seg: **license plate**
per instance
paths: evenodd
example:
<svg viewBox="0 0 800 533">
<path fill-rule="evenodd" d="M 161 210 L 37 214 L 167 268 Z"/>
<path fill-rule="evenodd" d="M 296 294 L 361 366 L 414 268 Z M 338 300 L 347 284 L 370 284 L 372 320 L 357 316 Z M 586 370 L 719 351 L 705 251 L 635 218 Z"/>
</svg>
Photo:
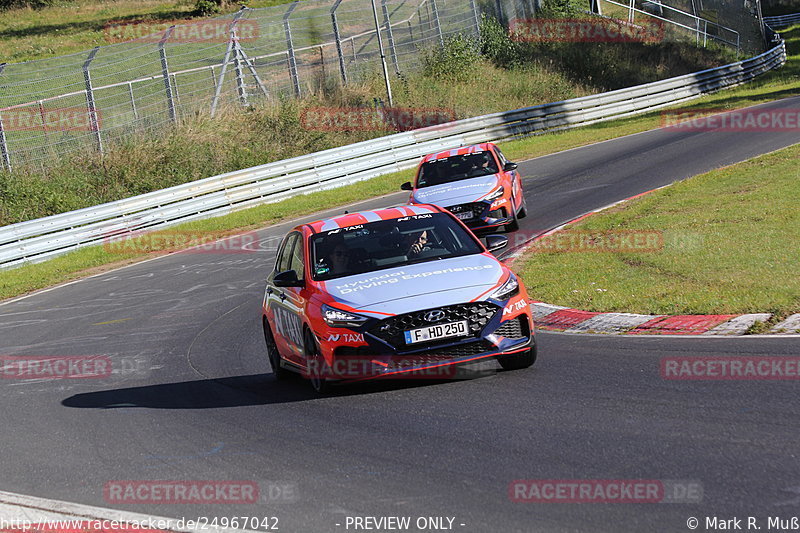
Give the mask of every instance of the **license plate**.
<svg viewBox="0 0 800 533">
<path fill-rule="evenodd" d="M 407 331 L 405 331 L 405 339 L 407 344 L 417 343 L 451 337 L 464 336 L 468 334 L 468 321 L 459 321 L 450 323 L 434 325 Z"/>
<path fill-rule="evenodd" d="M 455 215 L 458 219 L 462 220 L 466 220 L 471 219 L 474 217 L 474 213 L 471 211 L 465 211 L 467 212 L 456 213 Z"/>
</svg>

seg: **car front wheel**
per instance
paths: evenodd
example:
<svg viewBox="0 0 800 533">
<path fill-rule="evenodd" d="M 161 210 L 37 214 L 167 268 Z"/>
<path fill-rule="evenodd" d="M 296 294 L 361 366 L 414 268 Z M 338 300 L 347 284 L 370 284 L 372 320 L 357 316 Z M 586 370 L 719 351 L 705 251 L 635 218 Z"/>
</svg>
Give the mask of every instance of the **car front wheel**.
<svg viewBox="0 0 800 533">
<path fill-rule="evenodd" d="M 313 334 L 310 330 L 306 329 L 304 336 L 304 347 L 306 358 L 307 374 L 312 387 L 318 394 L 324 394 L 329 389 L 329 381 L 325 378 L 323 369 L 325 362 L 319 350 L 319 347 Z"/>
</svg>

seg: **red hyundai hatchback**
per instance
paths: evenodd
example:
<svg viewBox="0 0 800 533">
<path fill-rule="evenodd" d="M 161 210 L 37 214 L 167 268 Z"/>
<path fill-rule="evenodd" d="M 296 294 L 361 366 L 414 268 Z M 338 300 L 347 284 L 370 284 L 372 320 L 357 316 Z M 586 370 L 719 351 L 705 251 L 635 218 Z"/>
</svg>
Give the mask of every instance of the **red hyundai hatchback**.
<svg viewBox="0 0 800 533">
<path fill-rule="evenodd" d="M 307 376 L 316 390 L 322 391 L 330 380 L 360 380 L 414 374 L 427 369 L 449 367 L 494 357 L 504 369 L 521 369 L 532 365 L 536 358 L 533 322 L 525 288 L 517 276 L 490 253 L 507 245 L 506 236 L 488 235 L 488 248 L 453 215 L 440 207 L 420 205 L 354 213 L 299 226 L 287 234 L 279 249 L 274 270 L 268 278 L 262 312 L 267 351 L 275 376 L 282 378 L 291 370 Z"/>
</svg>

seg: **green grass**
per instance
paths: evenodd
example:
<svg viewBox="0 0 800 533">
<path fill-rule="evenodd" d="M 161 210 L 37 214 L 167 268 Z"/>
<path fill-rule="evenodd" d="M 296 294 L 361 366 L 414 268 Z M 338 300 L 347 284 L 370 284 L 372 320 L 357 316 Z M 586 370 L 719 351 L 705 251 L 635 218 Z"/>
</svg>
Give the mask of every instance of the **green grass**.
<svg viewBox="0 0 800 533">
<path fill-rule="evenodd" d="M 796 204 L 800 194 L 800 144 L 774 153 L 688 179 L 589 218 L 565 230 L 566 234 L 580 235 L 610 232 L 659 232 L 664 244 L 647 251 L 621 253 L 601 251 L 557 251 L 536 247 L 516 264 L 533 299 L 593 311 L 657 314 L 724 314 L 771 312 L 781 317 L 800 311 L 800 277 L 796 274 L 800 260 L 800 210 Z"/>
</svg>

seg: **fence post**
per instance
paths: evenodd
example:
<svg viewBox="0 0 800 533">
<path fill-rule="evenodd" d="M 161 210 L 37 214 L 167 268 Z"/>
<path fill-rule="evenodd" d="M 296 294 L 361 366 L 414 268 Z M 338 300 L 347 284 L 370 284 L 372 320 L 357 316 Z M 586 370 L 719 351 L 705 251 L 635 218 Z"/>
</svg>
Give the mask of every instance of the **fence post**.
<svg viewBox="0 0 800 533">
<path fill-rule="evenodd" d="M 499 22 L 504 23 L 504 15 L 502 3 L 502 0 L 496 0 L 495 3 L 497 15 L 497 18 Z"/>
<path fill-rule="evenodd" d="M 239 42 L 238 41 L 238 35 L 235 25 L 233 28 L 231 37 L 234 44 L 234 66 L 236 78 L 237 93 L 239 100 L 241 106 L 248 106 L 248 97 L 246 87 L 244 81 L 244 77 L 241 63 Z"/>
<path fill-rule="evenodd" d="M 444 43 L 443 32 L 441 26 L 438 9 L 436 4 L 436 0 L 430 0 L 433 13 L 434 22 L 435 24 L 441 46 L 444 47 Z"/>
<path fill-rule="evenodd" d="M 6 138 L 2 120 L 2 116 L 0 114 L 0 157 L 2 157 L 2 162 L 4 167 L 10 172 L 12 171 L 10 160 L 10 155 L 8 150 Z M 6 66 L 6 63 L 0 63 L 0 76 Z"/>
<path fill-rule="evenodd" d="M 387 4 L 387 0 L 381 0 L 382 12 L 387 33 L 392 61 L 396 74 L 400 75 L 400 72 L 397 54 L 392 28 Z"/>
<path fill-rule="evenodd" d="M 391 89 L 391 85 L 388 73 L 380 28 L 375 0 L 371 0 L 375 28 L 384 77 L 387 93 L 388 102 L 390 107 L 393 107 L 393 97 Z"/>
<path fill-rule="evenodd" d="M 476 0 L 470 0 L 471 7 L 472 9 L 475 26 L 477 36 L 480 36 L 480 16 Z"/>
<path fill-rule="evenodd" d="M 162 74 L 164 81 L 169 115 L 170 119 L 173 123 L 177 122 L 177 118 L 173 92 L 171 84 L 165 47 L 166 40 L 168 40 L 175 28 L 175 24 L 166 30 L 159 43 L 158 47 L 162 69 Z"/>
<path fill-rule="evenodd" d="M 283 17 L 283 21 L 287 48 L 288 62 L 290 74 L 292 81 L 294 92 L 297 97 L 301 97 L 301 90 L 299 82 L 296 59 L 294 49 L 290 24 L 289 18 L 296 7 L 299 0 L 295 0 L 289 7 Z"/>
<path fill-rule="evenodd" d="M 234 48 L 233 30 L 239 19 L 243 13 L 243 10 L 239 10 L 234 16 L 228 29 L 229 38 L 218 82 L 217 82 L 214 96 L 212 100 L 210 115 L 213 119 L 215 115 L 216 109 L 227 69 L 228 64 L 230 60 L 230 55 Z M 212 77 L 213 75 L 213 67 L 212 69 Z"/>
<path fill-rule="evenodd" d="M 134 120 L 138 122 L 138 112 L 136 106 L 132 85 L 131 81 L 127 83 L 132 110 L 134 116 Z"/>
<path fill-rule="evenodd" d="M 10 155 L 8 150 L 6 138 L 2 118 L 0 114 L 0 156 L 2 156 L 3 168 L 7 168 L 10 173 L 12 170 L 10 159 Z"/>
<path fill-rule="evenodd" d="M 262 93 L 265 97 L 269 94 L 262 80 L 258 74 L 253 63 L 247 55 L 237 40 L 235 44 L 235 52 L 239 54 L 240 59 L 245 65 L 248 69 L 255 80 Z"/>
<path fill-rule="evenodd" d="M 92 61 L 99 50 L 99 47 L 95 47 L 89 54 L 82 67 L 84 76 L 88 115 L 91 129 L 94 132 L 96 145 L 99 152 L 103 155 L 103 147 L 102 140 L 94 97 L 90 71 L 89 68 Z"/>
<path fill-rule="evenodd" d="M 330 12 L 331 16 L 334 35 L 336 48 L 338 56 L 340 72 L 342 80 L 345 85 L 348 83 L 347 76 L 346 67 L 339 28 L 336 12 L 342 0 L 336 0 Z"/>
</svg>

